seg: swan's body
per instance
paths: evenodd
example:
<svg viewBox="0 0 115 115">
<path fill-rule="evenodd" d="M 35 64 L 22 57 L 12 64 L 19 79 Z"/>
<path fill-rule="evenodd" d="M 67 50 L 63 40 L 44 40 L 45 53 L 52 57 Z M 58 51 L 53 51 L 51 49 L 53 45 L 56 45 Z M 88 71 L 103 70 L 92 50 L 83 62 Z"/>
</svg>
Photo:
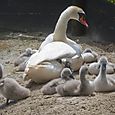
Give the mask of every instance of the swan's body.
<svg viewBox="0 0 115 115">
<path fill-rule="evenodd" d="M 36 82 L 38 83 L 45 82 L 46 82 L 52 79 L 59 77 L 60 73 L 63 68 L 62 64 L 61 64 L 56 61 L 52 61 L 57 59 L 60 58 L 67 57 L 71 57 L 76 54 L 75 50 L 69 46 L 70 45 L 63 43 L 65 42 L 53 42 L 51 43 L 50 43 L 45 46 L 44 47 L 40 52 L 36 52 L 36 53 L 32 55 L 28 61 L 25 71 L 24 78 L 25 80 L 30 79 L 31 79 Z M 62 49 L 64 50 L 61 50 Z"/>
<path fill-rule="evenodd" d="M 94 62 L 90 64 L 88 70 L 90 74 L 98 75 L 99 73 L 99 68 L 101 57 L 100 58 L 98 61 L 99 62 Z M 108 74 L 113 74 L 115 71 L 115 64 L 108 62 L 108 61 L 107 59 L 106 72 Z M 102 57 L 103 57 L 103 56 L 102 55 Z"/>
<path fill-rule="evenodd" d="M 59 18 L 54 31 L 52 34 L 48 35 L 48 36 L 45 40 L 41 45 L 38 52 L 37 52 L 31 56 L 27 63 L 26 69 L 25 70 L 25 74 L 23 74 L 29 77 L 27 78 L 35 79 L 32 77 L 35 77 L 38 82 L 40 78 L 40 81 L 45 81 L 53 79 L 59 77 L 57 74 L 57 72 L 59 76 L 60 72 L 56 70 L 58 70 L 59 66 L 58 66 L 53 62 L 52 64 L 52 60 L 63 58 L 70 58 L 74 56 L 75 55 L 80 55 L 82 51 L 81 46 L 75 42 L 67 38 L 66 34 L 67 24 L 70 19 L 74 19 L 80 22 L 86 26 L 88 26 L 83 16 L 85 14 L 83 10 L 81 8 L 74 6 L 70 6 L 64 11 L 62 13 Z M 55 69 L 55 75 L 53 72 L 52 74 L 52 70 L 54 73 L 52 66 L 55 68 L 57 67 L 57 69 Z M 47 62 L 51 64 L 44 64 L 42 63 Z M 36 65 L 38 69 L 37 72 L 36 70 Z M 42 68 L 42 72 L 38 70 L 40 70 Z M 50 75 L 46 75 L 49 74 L 50 71 Z M 47 73 L 48 74 L 45 74 L 43 73 Z M 80 15 L 81 13 L 82 15 L 82 16 Z M 55 65 L 52 65 L 53 63 Z M 32 72 L 34 71 L 35 73 Z M 45 65 L 45 69 L 44 67 Z M 40 69 L 39 68 L 40 66 Z M 35 74 L 36 73 L 38 74 Z"/>
<path fill-rule="evenodd" d="M 88 81 L 85 77 L 86 72 L 87 74 L 88 68 L 86 66 L 82 66 L 80 69 L 80 73 L 79 71 L 80 77 L 80 81 L 76 80 L 67 81 L 66 83 L 61 85 L 57 86 L 56 90 L 58 94 L 60 94 L 62 96 L 75 96 L 88 95 L 92 95 L 94 91 L 94 83 L 92 81 Z"/>
<path fill-rule="evenodd" d="M 100 68 L 99 75 L 95 78 L 94 82 L 95 86 L 95 91 L 100 92 L 106 92 L 111 91 L 115 91 L 115 76 L 114 74 L 112 78 L 112 76 L 108 76 L 106 73 L 106 68 L 107 60 L 104 56 L 102 59 L 101 57 L 100 64 Z"/>
<path fill-rule="evenodd" d="M 63 68 L 62 64 L 58 63 L 60 62 L 54 61 L 50 61 L 48 62 L 42 62 L 41 64 L 31 67 L 28 68 L 28 71 L 26 68 L 23 78 L 25 80 L 29 80 L 30 79 L 35 82 L 38 83 L 43 83 L 48 82 L 48 81 L 59 77 L 61 72 Z"/>
<path fill-rule="evenodd" d="M 76 51 L 71 47 L 67 44 L 63 42 L 54 42 L 50 43 L 44 46 L 44 48 L 39 52 L 37 52 L 31 56 L 27 63 L 27 67 L 29 67 L 37 65 L 44 61 L 49 61 L 61 58 L 67 57 L 71 57 L 75 55 L 76 53 Z"/>
<path fill-rule="evenodd" d="M 85 63 L 90 63 L 96 61 L 97 61 L 98 55 L 97 53 L 93 51 L 89 48 L 86 48 L 81 55 L 82 55 L 82 59 L 83 58 Z"/>
<path fill-rule="evenodd" d="M 49 82 L 41 88 L 41 92 L 44 94 L 49 95 L 57 93 L 56 92 L 56 87 L 61 84 L 63 84 L 69 80 L 73 79 L 72 73 L 70 69 L 68 68 L 64 68 L 61 73 L 61 78 L 54 79 Z"/>
</svg>

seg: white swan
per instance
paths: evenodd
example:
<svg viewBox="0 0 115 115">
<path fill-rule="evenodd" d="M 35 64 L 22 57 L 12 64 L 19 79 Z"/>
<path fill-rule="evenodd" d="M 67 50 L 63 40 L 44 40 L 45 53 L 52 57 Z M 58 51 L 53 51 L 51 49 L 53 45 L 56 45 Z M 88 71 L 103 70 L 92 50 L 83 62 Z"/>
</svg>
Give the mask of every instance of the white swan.
<svg viewBox="0 0 115 115">
<path fill-rule="evenodd" d="M 98 75 L 95 79 L 94 81 L 95 87 L 95 91 L 100 92 L 115 91 L 115 75 L 111 76 L 106 75 L 106 68 L 107 62 L 107 58 L 103 57 L 102 59 L 101 57 L 100 64 L 100 71 Z"/>
<path fill-rule="evenodd" d="M 24 77 L 23 75 L 24 80 L 28 80 L 31 79 L 36 82 L 39 83 L 46 82 L 52 79 L 59 77 L 60 73 L 64 66 L 65 65 L 61 64 L 54 59 L 66 57 L 71 57 L 76 54 L 75 50 L 69 46 L 70 45 L 63 43 L 65 42 L 53 42 L 51 43 L 50 43 L 45 46 L 44 47 L 36 56 L 36 53 L 32 55 L 32 56 L 36 57 L 35 56 L 37 57 L 33 59 L 35 60 L 28 60 L 28 62 L 27 66 L 25 70 Z M 59 52 L 56 55 L 55 54 L 54 56 L 55 52 Z M 55 46 L 59 48 L 56 50 Z M 28 64 L 33 63 L 30 65 Z M 59 50 L 60 52 L 57 51 Z M 62 49 L 64 50 L 61 50 Z M 30 61 L 32 62 L 29 62 Z"/>
<path fill-rule="evenodd" d="M 31 79 L 35 81 L 35 78 L 39 84 L 39 80 L 43 82 L 46 81 L 59 77 L 59 74 L 61 74 L 57 72 L 60 72 L 55 69 L 55 72 L 54 71 L 53 69 L 56 68 L 60 68 L 60 67 L 59 63 L 56 62 L 56 65 L 54 62 L 52 64 L 52 60 L 58 59 L 61 58 L 70 58 L 77 54 L 78 55 L 80 55 L 82 50 L 81 51 L 81 46 L 68 38 L 67 38 L 66 34 L 67 24 L 70 19 L 75 19 L 79 21 L 83 24 L 87 26 L 88 26 L 85 20 L 84 15 L 85 14 L 83 10 L 82 9 L 75 6 L 70 6 L 63 12 L 62 13 L 57 23 L 55 28 L 54 33 L 50 34 L 46 39 L 41 45 L 38 52 L 37 52 L 31 56 L 27 63 L 26 69 L 25 70 L 24 79 Z M 43 69 L 41 64 L 44 63 L 44 61 L 49 63 L 45 63 L 47 65 L 45 66 L 43 65 Z M 55 73 L 56 73 L 56 74 L 52 74 L 52 70 Z M 49 71 L 51 76 L 47 76 L 48 73 L 49 75 Z M 39 70 L 42 68 L 42 73 L 41 71 L 40 73 L 41 70 Z M 37 69 L 33 69 L 37 67 Z M 53 64 L 54 63 L 54 65 L 50 65 Z M 40 64 L 41 66 L 38 65 Z M 61 70 L 63 67 L 60 69 Z M 30 70 L 31 69 L 33 70 Z"/>
<path fill-rule="evenodd" d="M 101 57 L 100 58 L 98 61 L 99 62 L 94 62 L 90 64 L 88 70 L 90 74 L 98 75 L 99 74 L 99 70 L 100 60 L 102 60 L 104 58 L 106 58 L 107 62 L 106 71 L 107 74 L 113 74 L 115 71 L 115 64 L 108 62 L 107 57 L 103 56 Z"/>
<path fill-rule="evenodd" d="M 76 6 L 71 6 L 69 7 L 61 13 L 61 14 L 55 27 L 55 29 L 53 33 L 49 35 L 48 36 L 45 40 L 41 45 L 39 49 L 40 50 L 47 44 L 54 41 L 60 41 L 64 42 L 68 44 L 73 48 L 75 49 L 78 54 L 81 54 L 81 46 L 72 40 L 67 37 L 66 35 L 67 25 L 69 20 L 72 19 L 79 21 L 79 22 L 87 27 L 88 27 L 88 25 L 86 21 L 84 16 L 85 14 L 85 12 L 80 8 Z"/>
<path fill-rule="evenodd" d="M 85 78 L 86 73 L 87 75 L 88 67 L 84 65 L 80 68 L 79 74 L 80 76 L 80 81 L 78 80 L 70 80 L 63 84 L 57 86 L 56 89 L 57 93 L 61 95 L 62 96 L 80 96 L 83 95 L 81 96 L 86 95 L 84 96 L 88 95 L 92 95 L 95 90 L 94 88 L 94 84 L 93 81 L 90 81 Z"/>
<path fill-rule="evenodd" d="M 41 92 L 46 95 L 51 95 L 56 93 L 56 87 L 61 84 L 63 84 L 67 81 L 75 78 L 72 76 L 72 71 L 68 68 L 64 68 L 61 72 L 61 78 L 54 79 L 49 82 L 46 84 L 41 88 Z"/>
</svg>

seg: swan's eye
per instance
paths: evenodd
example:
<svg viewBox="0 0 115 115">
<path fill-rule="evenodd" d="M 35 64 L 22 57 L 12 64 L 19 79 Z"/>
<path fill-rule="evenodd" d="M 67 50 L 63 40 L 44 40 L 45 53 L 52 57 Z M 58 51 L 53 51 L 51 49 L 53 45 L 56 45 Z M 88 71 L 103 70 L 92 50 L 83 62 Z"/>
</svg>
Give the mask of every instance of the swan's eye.
<svg viewBox="0 0 115 115">
<path fill-rule="evenodd" d="M 84 20 L 86 16 L 84 15 L 86 14 L 81 13 L 77 13 L 79 14 L 79 21 L 82 17 Z"/>
<path fill-rule="evenodd" d="M 86 21 L 85 14 L 81 13 L 77 13 L 79 14 L 79 19 L 80 23 L 86 26 L 87 28 L 88 26 L 88 25 Z"/>
</svg>

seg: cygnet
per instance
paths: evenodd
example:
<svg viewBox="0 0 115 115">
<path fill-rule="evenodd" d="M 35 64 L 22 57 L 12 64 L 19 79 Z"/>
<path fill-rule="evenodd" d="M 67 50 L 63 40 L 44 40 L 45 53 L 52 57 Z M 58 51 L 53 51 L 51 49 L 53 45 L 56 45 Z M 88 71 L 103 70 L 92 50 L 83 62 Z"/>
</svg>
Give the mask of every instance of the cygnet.
<svg viewBox="0 0 115 115">
<path fill-rule="evenodd" d="M 54 93 L 56 93 L 56 89 L 55 88 L 59 85 L 65 83 L 65 82 L 70 80 L 75 78 L 72 76 L 72 73 L 70 69 L 68 68 L 64 68 L 61 73 L 61 78 L 59 78 L 52 80 L 45 85 L 41 88 L 41 92 L 46 95 L 56 94 Z"/>
<path fill-rule="evenodd" d="M 92 95 L 94 91 L 94 85 L 93 81 L 90 81 L 86 79 L 85 75 L 87 74 L 88 68 L 86 65 L 83 65 L 80 69 L 79 74 L 80 78 L 80 82 L 79 80 L 73 80 L 67 81 L 67 82 L 56 87 L 56 90 L 59 95 L 64 96 L 85 96 Z"/>
<path fill-rule="evenodd" d="M 15 101 L 20 100 L 26 98 L 30 96 L 30 90 L 20 85 L 17 81 L 12 78 L 10 78 L 6 77 L 6 78 L 0 80 L 0 92 L 7 100 L 6 104 L 10 103 L 9 102 L 9 100 L 14 100 Z"/>
</svg>

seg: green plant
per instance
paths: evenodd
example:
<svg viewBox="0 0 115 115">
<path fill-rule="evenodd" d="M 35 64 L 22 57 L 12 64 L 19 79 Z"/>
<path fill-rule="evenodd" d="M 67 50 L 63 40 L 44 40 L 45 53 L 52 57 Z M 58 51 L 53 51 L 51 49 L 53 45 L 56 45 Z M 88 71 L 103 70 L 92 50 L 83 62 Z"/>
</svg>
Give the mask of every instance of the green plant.
<svg viewBox="0 0 115 115">
<path fill-rule="evenodd" d="M 115 0 L 106 0 L 109 2 L 115 5 Z"/>
</svg>

